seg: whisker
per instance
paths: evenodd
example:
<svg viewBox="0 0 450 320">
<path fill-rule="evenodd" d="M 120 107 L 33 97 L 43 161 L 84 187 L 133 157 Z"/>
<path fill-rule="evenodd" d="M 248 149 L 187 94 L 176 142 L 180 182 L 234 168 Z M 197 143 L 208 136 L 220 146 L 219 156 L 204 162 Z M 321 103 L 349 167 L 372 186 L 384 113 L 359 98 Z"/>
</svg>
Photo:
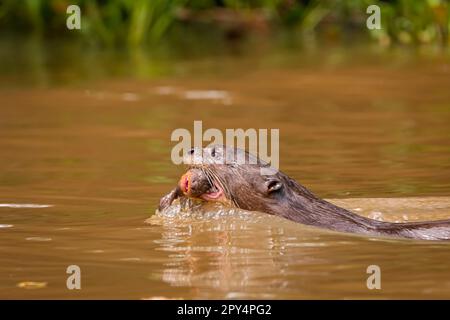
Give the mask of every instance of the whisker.
<svg viewBox="0 0 450 320">
<path fill-rule="evenodd" d="M 239 207 L 228 187 L 227 185 L 220 176 L 219 176 L 210 168 L 208 168 L 210 172 L 213 176 L 215 181 L 217 181 L 217 182 L 224 191 L 226 196 L 232 203 L 234 205 L 237 207 Z"/>
<path fill-rule="evenodd" d="M 213 187 L 217 185 L 223 190 L 226 197 L 231 203 L 233 205 L 238 208 L 240 208 L 232 194 L 229 188 L 222 177 L 221 177 L 217 174 L 212 166 L 204 163 L 199 163 L 201 164 L 194 164 L 189 166 L 189 168 L 193 168 L 201 170 L 205 175 L 210 185 Z"/>
</svg>

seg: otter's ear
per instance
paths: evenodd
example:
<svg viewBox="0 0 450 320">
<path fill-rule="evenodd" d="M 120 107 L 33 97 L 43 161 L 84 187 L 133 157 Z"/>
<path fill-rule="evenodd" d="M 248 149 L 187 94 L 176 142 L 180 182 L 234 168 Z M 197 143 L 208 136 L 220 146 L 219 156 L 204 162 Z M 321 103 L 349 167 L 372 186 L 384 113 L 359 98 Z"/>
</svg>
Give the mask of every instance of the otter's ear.
<svg viewBox="0 0 450 320">
<path fill-rule="evenodd" d="M 275 178 L 271 178 L 265 182 L 265 184 L 267 189 L 267 193 L 269 194 L 276 191 L 280 190 L 282 187 L 282 182 L 279 180 Z"/>
</svg>

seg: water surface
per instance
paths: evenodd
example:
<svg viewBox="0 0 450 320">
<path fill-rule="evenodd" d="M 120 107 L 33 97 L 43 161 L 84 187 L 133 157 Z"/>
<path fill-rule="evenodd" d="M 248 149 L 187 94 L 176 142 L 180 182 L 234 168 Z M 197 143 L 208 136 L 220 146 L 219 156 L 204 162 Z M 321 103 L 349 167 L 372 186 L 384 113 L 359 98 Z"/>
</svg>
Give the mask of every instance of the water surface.
<svg viewBox="0 0 450 320">
<path fill-rule="evenodd" d="M 450 243 L 374 238 L 335 233 L 304 226 L 265 214 L 222 210 L 178 217 L 153 216 L 159 199 L 175 185 L 183 169 L 172 164 L 170 133 L 177 128 L 193 129 L 193 120 L 203 120 L 204 128 L 280 128 L 281 169 L 316 193 L 360 214 L 388 221 L 409 221 L 450 218 L 450 62 L 446 59 L 384 64 L 375 59 L 351 64 L 317 62 L 313 67 L 291 62 L 283 64 L 267 59 L 257 65 L 247 58 L 209 60 L 175 64 L 173 68 L 186 71 L 174 76 L 152 78 L 120 77 L 70 84 L 19 85 L 2 76 L 0 125 L 0 298 L 195 298 L 290 298 L 450 298 Z M 79 265 L 82 272 L 82 290 L 66 289 L 66 267 L 73 264 Z M 382 269 L 382 290 L 368 290 L 366 268 L 374 263 Z"/>
</svg>

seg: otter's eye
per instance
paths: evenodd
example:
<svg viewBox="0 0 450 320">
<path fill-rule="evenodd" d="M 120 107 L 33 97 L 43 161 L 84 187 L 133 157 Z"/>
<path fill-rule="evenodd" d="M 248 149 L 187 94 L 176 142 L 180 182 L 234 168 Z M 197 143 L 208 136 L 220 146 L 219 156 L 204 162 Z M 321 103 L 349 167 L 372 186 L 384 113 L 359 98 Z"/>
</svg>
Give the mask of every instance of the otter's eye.
<svg viewBox="0 0 450 320">
<path fill-rule="evenodd" d="M 192 147 L 188 152 L 189 155 L 193 155 L 195 151 L 194 147 L 193 149 Z"/>
<path fill-rule="evenodd" d="M 214 147 L 211 152 L 211 156 L 214 157 L 216 156 L 216 150 Z"/>
</svg>

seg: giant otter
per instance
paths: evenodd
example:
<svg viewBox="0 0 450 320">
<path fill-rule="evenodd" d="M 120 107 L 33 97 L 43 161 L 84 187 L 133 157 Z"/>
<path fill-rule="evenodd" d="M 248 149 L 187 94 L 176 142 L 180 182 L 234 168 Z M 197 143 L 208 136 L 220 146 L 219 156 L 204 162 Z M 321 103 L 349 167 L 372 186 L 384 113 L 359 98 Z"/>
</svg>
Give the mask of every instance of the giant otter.
<svg viewBox="0 0 450 320">
<path fill-rule="evenodd" d="M 175 198 L 182 197 L 198 198 L 207 201 L 215 201 L 247 210 L 264 212 L 270 214 L 280 216 L 296 222 L 342 232 L 356 233 L 369 235 L 388 236 L 430 240 L 450 240 L 450 220 L 402 223 L 381 222 L 358 215 L 317 197 L 310 191 L 279 170 L 271 175 L 261 175 L 261 169 L 270 168 L 267 163 L 243 150 L 221 145 L 215 145 L 203 149 L 199 148 L 192 149 L 183 161 L 188 165 L 188 172 L 182 176 L 177 187 L 161 199 L 159 209 L 161 210 L 170 205 Z"/>
</svg>

